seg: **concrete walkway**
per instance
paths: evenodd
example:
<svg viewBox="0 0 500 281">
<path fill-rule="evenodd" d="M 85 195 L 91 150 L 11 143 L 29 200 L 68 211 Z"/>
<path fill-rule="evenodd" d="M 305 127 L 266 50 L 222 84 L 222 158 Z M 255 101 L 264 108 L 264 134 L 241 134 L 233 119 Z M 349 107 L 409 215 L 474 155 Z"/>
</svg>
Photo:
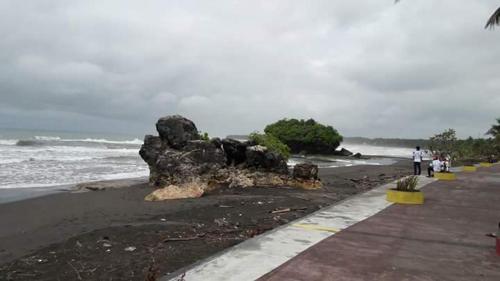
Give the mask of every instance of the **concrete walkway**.
<svg viewBox="0 0 500 281">
<path fill-rule="evenodd" d="M 246 241 L 233 247 L 218 255 L 202 261 L 188 269 L 182 270 L 166 277 L 161 280 L 180 280 L 183 274 L 186 281 L 205 280 L 233 280 L 237 281 L 250 280 L 255 280 L 293 258 L 305 250 L 342 230 L 347 228 L 374 215 L 392 205 L 385 198 L 385 191 L 396 186 L 394 182 L 350 198 L 335 205 L 325 208 L 306 217 L 293 222 L 269 232 Z M 419 183 L 419 188 L 435 180 L 421 176 Z"/>
<path fill-rule="evenodd" d="M 500 218 L 500 165 L 489 168 L 479 168 L 477 172 L 469 173 L 459 173 L 456 181 L 440 181 L 429 184 L 423 188 L 426 200 L 424 205 L 416 206 L 392 205 L 379 213 L 336 234 L 323 240 L 259 279 L 260 280 L 350 280 L 462 280 L 466 281 L 485 280 L 500 281 L 500 257 L 495 254 L 495 239 L 486 237 L 486 233 L 496 232 Z"/>
</svg>

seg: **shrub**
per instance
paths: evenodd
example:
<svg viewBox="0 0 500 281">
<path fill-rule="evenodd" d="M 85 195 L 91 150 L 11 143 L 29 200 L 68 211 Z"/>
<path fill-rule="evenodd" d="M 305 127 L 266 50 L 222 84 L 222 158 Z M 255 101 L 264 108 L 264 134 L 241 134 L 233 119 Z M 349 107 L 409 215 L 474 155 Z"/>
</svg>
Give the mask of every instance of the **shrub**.
<svg viewBox="0 0 500 281">
<path fill-rule="evenodd" d="M 287 160 L 290 156 L 290 149 L 287 145 L 283 143 L 277 138 L 272 135 L 264 134 L 260 134 L 256 132 L 253 133 L 249 135 L 249 139 L 259 145 L 267 147 L 269 150 L 277 153 L 284 157 Z"/>
<path fill-rule="evenodd" d="M 283 119 L 266 126 L 265 131 L 266 134 L 275 136 L 277 138 L 282 142 L 290 147 L 291 152 L 296 153 L 302 152 L 315 154 L 316 153 L 322 153 L 326 154 L 333 153 L 343 140 L 342 136 L 331 126 L 326 126 L 317 122 L 312 119 L 307 120 L 287 119 Z"/>
<path fill-rule="evenodd" d="M 401 191 L 408 192 L 412 192 L 416 191 L 416 187 L 418 182 L 418 177 L 416 176 L 410 176 L 405 178 L 404 178 L 397 181 L 397 185 L 396 190 Z"/>
<path fill-rule="evenodd" d="M 200 139 L 204 141 L 209 141 L 210 139 L 210 138 L 207 132 L 203 132 L 205 133 L 200 134 Z"/>
</svg>

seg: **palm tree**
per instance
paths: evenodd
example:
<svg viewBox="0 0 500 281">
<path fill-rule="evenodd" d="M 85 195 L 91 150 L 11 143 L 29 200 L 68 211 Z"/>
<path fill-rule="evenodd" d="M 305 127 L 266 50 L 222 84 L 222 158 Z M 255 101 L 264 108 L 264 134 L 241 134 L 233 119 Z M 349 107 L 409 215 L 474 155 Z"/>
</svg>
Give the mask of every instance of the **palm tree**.
<svg viewBox="0 0 500 281">
<path fill-rule="evenodd" d="M 492 15 L 487 22 L 485 26 L 485 28 L 492 28 L 496 25 L 500 25 L 500 8 L 498 8 Z"/>
<path fill-rule="evenodd" d="M 500 137 L 500 118 L 496 118 L 497 124 L 492 125 L 492 126 L 488 131 L 486 134 L 493 136 L 495 138 L 496 138 Z"/>
<path fill-rule="evenodd" d="M 485 30 L 486 29 L 488 28 L 493 29 L 495 25 L 500 25 L 500 8 L 498 8 L 491 16 L 488 20 L 485 26 Z M 396 3 L 400 2 L 400 0 L 395 0 L 395 4 Z"/>
</svg>

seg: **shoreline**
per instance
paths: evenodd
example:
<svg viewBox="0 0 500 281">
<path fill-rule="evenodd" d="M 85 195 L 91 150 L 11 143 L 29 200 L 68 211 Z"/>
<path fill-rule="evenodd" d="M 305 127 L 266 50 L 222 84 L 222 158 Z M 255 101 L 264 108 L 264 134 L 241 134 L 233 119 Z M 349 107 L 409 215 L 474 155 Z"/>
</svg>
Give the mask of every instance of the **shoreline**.
<svg viewBox="0 0 500 281">
<path fill-rule="evenodd" d="M 154 189 L 143 183 L 100 191 L 78 192 L 64 192 L 4 204 L 0 204 L 0 279 L 15 276 L 14 280 L 70 280 L 75 278 L 75 272 L 67 263 L 73 262 L 85 280 L 119 279 L 134 280 L 143 280 L 154 259 L 159 273 L 163 275 L 193 263 L 268 230 L 273 229 L 290 221 L 307 215 L 319 209 L 411 173 L 412 168 L 410 160 L 401 160 L 391 166 L 356 166 L 320 169 L 320 176 L 324 185 L 323 189 L 310 191 L 288 188 L 257 188 L 217 190 L 197 199 L 184 199 L 161 202 L 145 202 L 143 197 Z M 167 242 L 174 237 L 195 237 L 188 241 Z M 272 213 L 287 208 L 291 210 L 281 213 Z M 134 247 L 130 252 L 123 249 Z"/>
<path fill-rule="evenodd" d="M 0 188 L 0 205 L 12 202 L 14 202 L 66 192 L 79 192 L 80 186 L 96 186 L 96 189 L 100 185 L 110 188 L 119 188 L 135 184 L 143 183 L 147 183 L 149 177 L 137 177 L 117 179 L 107 180 L 100 180 L 76 183 L 72 184 L 67 184 L 44 186 L 27 187 L 7 188 Z M 381 159 L 387 160 L 387 162 L 378 164 L 366 163 L 350 165 L 329 167 L 319 167 L 322 169 L 334 169 L 346 167 L 365 166 L 389 166 L 401 161 L 407 160 L 407 158 L 391 156 L 367 155 L 363 155 L 363 158 L 359 159 L 350 157 L 336 156 L 332 157 L 334 164 L 338 160 L 367 161 L 375 161 Z M 317 159 L 321 160 L 328 156 L 320 155 L 294 155 L 294 157 L 298 158 L 314 160 Z"/>
<path fill-rule="evenodd" d="M 108 180 L 103 180 L 84 182 L 72 184 L 68 184 L 48 186 L 18 188 L 0 188 L 0 205 L 3 204 L 20 201 L 27 200 L 34 198 L 48 196 L 59 193 L 63 193 L 67 192 L 71 193 L 80 192 L 88 192 L 85 190 L 80 191 L 80 186 L 93 186 L 102 184 L 104 186 L 113 186 L 113 188 L 118 188 L 143 183 L 147 183 L 148 177 L 136 177 L 134 178 L 128 178 Z"/>
</svg>

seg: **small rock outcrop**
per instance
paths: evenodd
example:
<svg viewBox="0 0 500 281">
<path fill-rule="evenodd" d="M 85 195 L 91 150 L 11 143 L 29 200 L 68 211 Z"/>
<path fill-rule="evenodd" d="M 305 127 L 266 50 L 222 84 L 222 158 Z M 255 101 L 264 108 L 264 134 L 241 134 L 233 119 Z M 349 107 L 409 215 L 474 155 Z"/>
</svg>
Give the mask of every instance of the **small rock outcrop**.
<svg viewBox="0 0 500 281">
<path fill-rule="evenodd" d="M 362 154 L 358 152 L 359 153 L 355 153 L 354 155 L 352 155 L 353 158 L 360 159 L 362 158 Z"/>
<path fill-rule="evenodd" d="M 307 180 L 312 179 L 318 179 L 318 166 L 311 163 L 302 163 L 300 164 L 296 164 L 293 171 L 293 178 L 298 179 L 303 179 Z"/>
<path fill-rule="evenodd" d="M 321 186 L 317 176 L 317 166 L 309 164 L 306 168 L 299 165 L 293 172 L 293 178 L 289 174 L 286 159 L 280 155 L 250 141 L 242 142 L 232 139 L 220 139 L 202 140 L 194 123 L 190 120 L 178 115 L 161 117 L 155 125 L 160 136 L 146 135 L 139 154 L 148 165 L 150 170 L 149 183 L 159 189 L 147 196 L 145 200 L 154 201 L 169 199 L 199 197 L 206 191 L 213 189 L 221 185 L 232 187 L 273 186 L 289 185 L 303 187 L 297 182 L 309 182 L 316 186 Z M 308 174 L 304 171 L 297 169 L 310 169 Z"/>
<path fill-rule="evenodd" d="M 342 150 L 336 150 L 334 153 L 334 155 L 343 156 L 350 156 L 354 154 L 350 151 L 344 148 L 340 149 Z"/>
<path fill-rule="evenodd" d="M 316 189 L 322 186 L 321 182 L 318 176 L 319 171 L 318 166 L 311 163 L 303 163 L 299 164 L 296 164 L 293 170 L 293 176 L 291 181 L 289 181 L 289 185 L 295 187 L 306 189 Z"/>
<path fill-rule="evenodd" d="M 269 151 L 266 147 L 258 145 L 253 146 L 248 146 L 245 153 L 246 159 L 245 163 L 247 168 L 253 168 L 257 170 L 261 170 L 283 174 L 288 174 L 288 168 L 286 160 L 280 155 L 274 152 Z"/>
</svg>

